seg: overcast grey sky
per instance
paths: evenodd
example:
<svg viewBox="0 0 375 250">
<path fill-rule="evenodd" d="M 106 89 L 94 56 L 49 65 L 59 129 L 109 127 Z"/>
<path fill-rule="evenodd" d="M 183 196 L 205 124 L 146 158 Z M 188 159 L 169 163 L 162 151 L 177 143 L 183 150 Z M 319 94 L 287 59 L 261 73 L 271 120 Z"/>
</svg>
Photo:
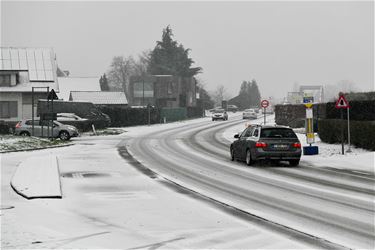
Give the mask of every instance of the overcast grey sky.
<svg viewBox="0 0 375 250">
<path fill-rule="evenodd" d="M 282 97 L 292 90 L 294 83 L 315 85 L 324 84 L 334 84 L 341 80 L 352 80 L 362 90 L 374 90 L 374 1 L 360 2 L 356 1 L 312 2 L 301 1 L 283 2 L 172 2 L 88 2 L 53 2 L 49 1 L 37 2 L 21 2 L 1 1 L 1 46 L 54 47 L 59 67 L 69 70 L 75 76 L 98 76 L 108 70 L 112 58 L 119 55 L 134 56 L 147 49 L 153 49 L 157 40 L 161 39 L 162 29 L 171 24 L 175 39 L 191 50 L 190 56 L 204 71 L 199 76 L 206 84 L 206 89 L 213 90 L 219 85 L 224 85 L 232 96 L 237 94 L 243 80 L 257 79 L 263 97 L 273 96 Z"/>
</svg>

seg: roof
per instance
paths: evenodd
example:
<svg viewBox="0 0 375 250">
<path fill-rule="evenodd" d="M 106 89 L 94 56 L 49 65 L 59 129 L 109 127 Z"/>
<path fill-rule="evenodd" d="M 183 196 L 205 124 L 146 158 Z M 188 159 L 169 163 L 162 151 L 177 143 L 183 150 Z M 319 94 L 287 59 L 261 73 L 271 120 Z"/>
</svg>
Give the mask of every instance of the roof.
<svg viewBox="0 0 375 250">
<path fill-rule="evenodd" d="M 60 92 L 59 91 L 59 84 L 56 82 L 29 82 L 25 83 L 17 84 L 16 86 L 6 87 L 0 87 L 0 92 L 32 92 L 32 87 L 37 87 L 35 90 L 34 88 L 34 92 L 46 92 L 46 88 L 49 87 L 50 92 L 53 88 L 56 93 Z"/>
<path fill-rule="evenodd" d="M 71 91 L 69 100 L 71 101 L 84 102 L 91 102 L 94 104 L 114 104 L 127 105 L 128 103 L 127 99 L 124 92 L 119 92 L 99 91 Z"/>
<path fill-rule="evenodd" d="M 100 85 L 99 81 L 100 77 L 58 77 L 59 84 L 60 90 L 58 96 L 59 98 L 64 100 L 67 101 L 69 100 L 70 92 L 73 91 L 101 91 Z"/>
<path fill-rule="evenodd" d="M 48 87 L 58 92 L 59 88 L 56 75 L 57 66 L 56 65 L 54 53 L 52 48 L 37 48 L 15 47 L 0 47 L 0 72 L 22 72 L 26 75 L 23 81 L 14 86 L 4 87 L 0 87 L 0 92 L 31 92 L 33 87 Z M 43 92 L 46 90 L 39 89 L 35 89 L 35 92 Z"/>
</svg>

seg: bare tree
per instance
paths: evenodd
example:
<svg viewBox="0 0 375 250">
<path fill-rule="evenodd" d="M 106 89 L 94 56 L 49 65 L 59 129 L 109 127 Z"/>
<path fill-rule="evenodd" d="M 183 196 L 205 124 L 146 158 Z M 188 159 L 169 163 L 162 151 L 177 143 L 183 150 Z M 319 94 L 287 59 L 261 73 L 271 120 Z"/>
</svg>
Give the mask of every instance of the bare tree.
<svg viewBox="0 0 375 250">
<path fill-rule="evenodd" d="M 123 56 L 117 56 L 113 58 L 108 74 L 108 77 L 110 89 L 115 90 L 120 90 L 125 91 L 125 92 L 128 97 L 128 93 L 129 79 L 132 74 L 133 75 L 135 62 L 132 56 L 125 57 Z"/>
<path fill-rule="evenodd" d="M 134 66 L 134 72 L 133 72 L 135 75 L 142 76 L 146 75 L 148 72 L 148 66 L 150 62 L 150 60 L 151 50 L 146 50 L 142 52 L 138 56 L 138 60 L 135 61 Z"/>
<path fill-rule="evenodd" d="M 213 101 L 215 102 L 215 105 L 219 106 L 219 105 L 221 106 L 222 101 L 228 99 L 228 95 L 226 90 L 224 86 L 223 85 L 219 85 L 214 92 L 212 96 Z"/>
</svg>

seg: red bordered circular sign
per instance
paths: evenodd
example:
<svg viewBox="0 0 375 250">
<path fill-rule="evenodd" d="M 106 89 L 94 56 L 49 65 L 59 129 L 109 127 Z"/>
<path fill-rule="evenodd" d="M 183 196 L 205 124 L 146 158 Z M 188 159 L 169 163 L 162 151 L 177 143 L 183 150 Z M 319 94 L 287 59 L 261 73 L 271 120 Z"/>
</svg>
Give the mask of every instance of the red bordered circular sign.
<svg viewBox="0 0 375 250">
<path fill-rule="evenodd" d="M 261 107 L 266 108 L 269 106 L 269 101 L 267 100 L 262 100 L 261 103 Z"/>
</svg>

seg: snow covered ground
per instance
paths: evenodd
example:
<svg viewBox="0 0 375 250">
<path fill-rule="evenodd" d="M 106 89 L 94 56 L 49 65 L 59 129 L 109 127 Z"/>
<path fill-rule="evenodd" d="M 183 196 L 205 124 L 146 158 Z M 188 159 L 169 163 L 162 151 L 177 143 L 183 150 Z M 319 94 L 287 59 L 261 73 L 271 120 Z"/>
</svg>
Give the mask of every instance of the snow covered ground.
<svg viewBox="0 0 375 250">
<path fill-rule="evenodd" d="M 150 179 L 137 171 L 119 156 L 116 148 L 123 139 L 160 131 L 167 128 L 171 129 L 185 125 L 211 121 L 210 117 L 193 120 L 148 126 L 127 127 L 122 135 L 97 136 L 87 136 L 73 139 L 75 146 L 38 151 L 9 153 L 0 155 L 1 179 L 1 231 L 3 249 L 58 248 L 128 248 L 133 249 L 148 248 L 153 249 L 160 248 L 179 249 L 206 248 L 237 249 L 242 248 L 300 249 L 308 247 L 254 225 L 244 222 L 188 196 L 183 196 L 159 184 L 157 179 Z M 26 200 L 16 194 L 10 187 L 9 182 L 19 164 L 29 157 L 41 156 L 55 154 L 59 160 L 62 184 L 63 199 Z M 321 153 L 317 156 L 302 156 L 301 164 L 306 164 L 317 167 L 343 168 L 348 165 L 351 170 L 374 173 L 374 152 L 353 148 L 353 153 L 341 155 L 341 145 L 331 145 L 320 142 L 318 138 L 316 143 Z M 237 125 L 229 128 L 221 135 L 226 139 L 234 141 L 233 134 L 243 130 L 249 121 L 244 121 Z M 267 123 L 273 123 L 273 116 L 268 116 Z M 304 135 L 299 135 L 301 143 L 305 144 Z M 233 118 L 241 114 L 229 114 Z"/>
<path fill-rule="evenodd" d="M 159 183 L 163 180 L 149 178 L 136 170 L 125 160 L 118 155 L 117 146 L 130 135 L 141 134 L 148 130 L 155 130 L 166 127 L 180 126 L 180 123 L 132 128 L 128 132 L 118 136 L 89 136 L 73 139 L 75 146 L 37 151 L 9 153 L 0 155 L 1 171 L 1 249 L 147 249 L 200 249 L 204 248 L 241 249 L 249 247 L 275 249 L 296 249 L 307 248 L 305 244 L 298 242 L 232 216 L 188 195 L 182 195 Z M 61 176 L 63 199 L 41 199 L 27 200 L 15 193 L 10 187 L 9 182 L 18 166 L 30 157 L 40 157 L 54 155 L 58 158 Z"/>
</svg>

